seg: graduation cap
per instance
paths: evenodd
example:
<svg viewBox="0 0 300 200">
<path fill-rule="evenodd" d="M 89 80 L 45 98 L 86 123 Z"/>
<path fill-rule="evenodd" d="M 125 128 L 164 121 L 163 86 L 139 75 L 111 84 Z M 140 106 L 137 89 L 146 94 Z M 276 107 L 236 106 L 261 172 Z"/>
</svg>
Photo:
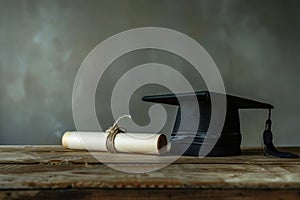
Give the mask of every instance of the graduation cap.
<svg viewBox="0 0 300 200">
<path fill-rule="evenodd" d="M 181 154 L 185 155 L 198 156 L 201 148 L 202 147 L 215 145 L 209 149 L 208 156 L 230 156 L 239 155 L 242 153 L 240 148 L 242 136 L 241 136 L 239 116 L 239 109 L 265 109 L 269 110 L 269 114 L 263 136 L 265 154 L 277 157 L 289 158 L 298 156 L 294 154 L 286 152 L 281 152 L 276 149 L 272 142 L 273 138 L 271 130 L 271 111 L 274 107 L 270 104 L 265 103 L 230 95 L 213 92 L 201 91 L 202 92 L 175 94 L 167 94 L 148 96 L 144 96 L 141 100 L 148 102 L 172 105 L 178 107 L 176 118 L 171 136 L 171 154 Z M 220 133 L 208 133 L 208 128 L 210 127 L 212 110 L 212 98 L 217 99 L 226 98 L 226 103 L 227 105 L 224 125 Z M 195 113 L 195 108 L 191 99 L 196 97 L 198 105 Z M 196 122 L 196 130 L 191 130 L 193 126 Z M 182 106 L 185 110 L 185 114 L 182 113 Z M 217 113 L 219 108 L 216 109 Z"/>
</svg>

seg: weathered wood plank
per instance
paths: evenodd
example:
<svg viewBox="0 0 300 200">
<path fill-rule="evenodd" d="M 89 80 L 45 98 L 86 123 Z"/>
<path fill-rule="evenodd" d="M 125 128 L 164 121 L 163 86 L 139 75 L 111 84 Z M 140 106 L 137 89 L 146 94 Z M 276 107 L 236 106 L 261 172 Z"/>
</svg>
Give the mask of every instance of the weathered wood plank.
<svg viewBox="0 0 300 200">
<path fill-rule="evenodd" d="M 181 157 L 174 163 L 162 169 L 148 173 L 138 174 L 131 174 L 117 171 L 101 163 L 98 158 L 112 165 L 135 170 L 141 168 L 146 169 L 159 166 L 163 159 L 172 159 L 172 156 L 160 156 L 125 154 L 112 154 L 100 152 L 95 153 L 96 158 L 86 151 L 76 151 L 65 149 L 60 146 L 0 146 L 0 199 L 23 199 L 38 198 L 49 199 L 58 198 L 97 199 L 101 198 L 110 199 L 129 199 L 133 198 L 148 199 L 167 199 L 171 198 L 184 199 L 194 198 L 215 199 L 239 199 L 243 198 L 250 199 L 299 199 L 300 187 L 300 159 L 284 159 L 264 157 L 261 149 L 244 149 L 244 155 L 232 157 L 212 157 L 207 158 Z M 300 148 L 285 148 L 284 151 L 290 151 L 300 154 Z M 131 160 L 134 163 L 128 164 Z"/>
<path fill-rule="evenodd" d="M 113 154 L 102 152 L 93 152 L 93 155 L 87 151 L 70 150 L 62 148 L 61 146 L 12 146 L 8 147 L 4 146 L 0 146 L 0 163 L 5 164 L 15 163 L 38 164 L 53 164 L 57 163 L 80 164 L 98 164 L 103 162 L 108 163 L 169 163 L 170 160 L 174 160 L 174 156 L 158 156 L 152 155 L 130 154 Z M 300 159 L 285 159 L 266 157 L 263 155 L 262 150 L 252 149 L 244 149 L 244 155 L 232 157 L 213 157 L 199 158 L 183 156 L 173 163 L 180 164 L 210 164 L 253 164 L 257 163 L 267 165 L 284 165 L 288 163 L 292 165 L 300 165 Z M 300 148 L 285 148 L 282 150 L 298 153 L 300 156 Z"/>
<path fill-rule="evenodd" d="M 0 199 L 21 199 L 25 200 L 32 199 L 41 199 L 45 200 L 50 199 L 67 199 L 82 200 L 99 199 L 118 200 L 123 199 L 128 200 L 135 199 L 148 200 L 152 200 L 161 199 L 159 200 L 170 199 L 178 200 L 187 199 L 203 199 L 210 200 L 208 199 L 233 200 L 245 199 L 249 200 L 253 199 L 258 200 L 272 199 L 273 200 L 283 200 L 300 199 L 300 191 L 296 190 L 275 190 L 277 191 L 269 190 L 195 190 L 169 189 L 161 190 L 153 189 L 149 190 L 149 189 L 130 190 L 126 189 L 108 190 L 98 190 L 94 189 L 78 190 L 68 189 L 70 190 L 42 190 L 20 191 L 0 191 Z"/>
<path fill-rule="evenodd" d="M 291 166 L 287 165 L 283 167 L 268 165 L 267 166 L 250 164 L 246 165 L 211 164 L 207 165 L 183 164 L 173 164 L 160 170 L 148 173 L 140 174 L 131 174 L 117 171 L 101 164 L 85 165 L 45 165 L 23 164 L 15 165 L 0 165 L 1 172 L 0 175 L 0 188 L 8 190 L 11 189 L 51 189 L 74 188 L 141 188 L 150 189 L 160 188 L 211 189 L 300 189 L 300 165 Z M 123 167 L 137 168 L 144 167 L 152 167 L 157 164 L 143 164 L 143 166 L 136 164 L 122 164 Z"/>
</svg>

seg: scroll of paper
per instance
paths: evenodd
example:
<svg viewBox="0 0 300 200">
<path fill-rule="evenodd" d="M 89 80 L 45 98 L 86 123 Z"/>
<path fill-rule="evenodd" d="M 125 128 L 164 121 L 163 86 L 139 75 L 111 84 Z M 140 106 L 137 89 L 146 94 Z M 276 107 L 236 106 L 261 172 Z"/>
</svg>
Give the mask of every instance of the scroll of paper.
<svg viewBox="0 0 300 200">
<path fill-rule="evenodd" d="M 167 137 L 163 134 L 157 134 L 135 133 L 118 133 L 114 139 L 114 145 L 116 152 L 129 153 L 155 154 L 164 154 L 167 150 Z M 74 149 L 82 149 L 98 151 L 109 151 L 107 147 L 107 140 L 108 132 L 77 132 L 65 132 L 62 138 L 62 143 L 65 148 Z"/>
</svg>

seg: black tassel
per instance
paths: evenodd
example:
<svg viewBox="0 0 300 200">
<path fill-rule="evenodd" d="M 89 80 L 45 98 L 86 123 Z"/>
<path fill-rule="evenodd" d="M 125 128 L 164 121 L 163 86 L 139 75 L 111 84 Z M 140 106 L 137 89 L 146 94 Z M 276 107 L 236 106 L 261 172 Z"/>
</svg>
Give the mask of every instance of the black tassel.
<svg viewBox="0 0 300 200">
<path fill-rule="evenodd" d="M 265 154 L 268 155 L 281 158 L 298 158 L 299 156 L 295 154 L 287 152 L 282 152 L 277 150 L 273 143 L 273 135 L 271 131 L 271 127 L 272 123 L 271 118 L 271 109 L 269 109 L 269 116 L 266 122 L 266 125 L 265 129 L 263 133 L 263 137 L 265 148 Z"/>
</svg>

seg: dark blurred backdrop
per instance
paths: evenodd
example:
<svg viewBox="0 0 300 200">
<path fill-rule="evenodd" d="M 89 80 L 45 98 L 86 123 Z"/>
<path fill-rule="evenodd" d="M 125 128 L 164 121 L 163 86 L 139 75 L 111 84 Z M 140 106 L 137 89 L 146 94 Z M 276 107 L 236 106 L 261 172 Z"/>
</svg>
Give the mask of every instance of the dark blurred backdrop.
<svg viewBox="0 0 300 200">
<path fill-rule="evenodd" d="M 95 46 L 108 37 L 131 28 L 149 26 L 170 28 L 186 34 L 198 41 L 207 50 L 218 66 L 223 78 L 228 93 L 263 101 L 274 104 L 275 108 L 273 116 L 274 126 L 274 139 L 276 145 L 300 145 L 299 107 L 300 97 L 299 91 L 300 59 L 300 1 L 272 0 L 216 0 L 212 1 L 192 0 L 188 1 L 168 0 L 124 0 L 120 1 L 100 0 L 0 0 L 0 144 L 59 144 L 62 133 L 66 130 L 75 130 L 72 114 L 72 89 L 77 70 L 85 57 Z M 244 146 L 260 146 L 262 132 L 267 111 L 241 111 L 241 121 Z M 160 52 L 143 52 L 145 58 L 153 58 L 153 55 L 160 55 Z M 165 56 L 175 64 L 182 61 Z M 142 56 L 137 54 L 126 59 L 138 59 Z M 102 112 L 100 103 L 98 111 Z M 204 85 L 199 84 L 199 90 Z"/>
</svg>

